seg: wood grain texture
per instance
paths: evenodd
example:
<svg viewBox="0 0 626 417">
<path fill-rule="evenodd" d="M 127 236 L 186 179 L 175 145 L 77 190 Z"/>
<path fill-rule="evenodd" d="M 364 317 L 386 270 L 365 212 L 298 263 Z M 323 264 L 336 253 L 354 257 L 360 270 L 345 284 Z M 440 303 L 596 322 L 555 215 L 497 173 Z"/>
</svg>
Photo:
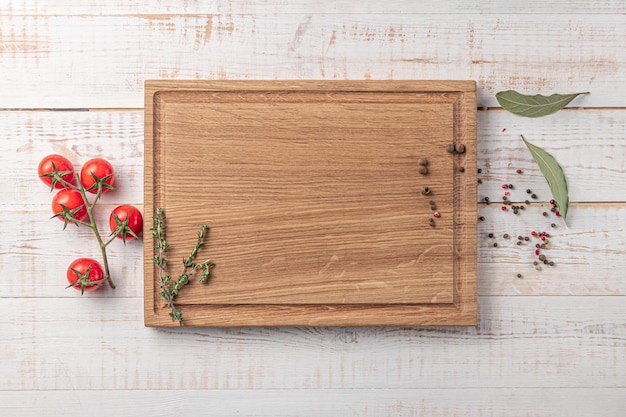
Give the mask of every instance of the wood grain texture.
<svg viewBox="0 0 626 417">
<path fill-rule="evenodd" d="M 473 325 L 475 284 L 475 84 L 471 82 L 157 82 L 146 84 L 145 139 L 146 211 L 163 208 L 167 222 L 168 259 L 182 259 L 200 224 L 207 223 L 212 230 L 207 248 L 216 265 L 210 284 L 180 293 L 188 325 L 383 325 L 448 324 Z M 154 244 L 150 234 L 145 245 L 146 325 L 173 325 L 159 297 L 158 272 L 151 263 Z M 428 224 L 434 213 L 428 202 L 436 199 L 441 216 L 433 228 Z M 447 144 L 464 145 L 466 152 L 453 156 L 445 150 Z M 418 174 L 418 158 L 428 158 L 428 175 Z M 420 194 L 424 186 L 434 190 L 428 197 Z M 189 201 L 189 190 L 207 190 L 195 193 L 193 201 Z M 458 165 L 466 166 L 467 173 L 459 172 Z"/>
<path fill-rule="evenodd" d="M 514 14 L 494 15 L 388 14 L 300 14 L 291 15 L 242 14 L 184 15 L 63 16 L 1 15 L 0 20 L 0 57 L 3 63 L 3 76 L 0 80 L 0 108 L 143 108 L 143 82 L 147 79 L 226 79 L 230 80 L 265 79 L 388 80 L 473 79 L 478 82 L 478 103 L 482 106 L 498 106 L 493 94 L 501 90 L 515 89 L 528 93 L 592 91 L 574 104 L 583 107 L 624 106 L 623 70 L 626 66 L 626 52 L 621 46 L 626 33 L 626 14 L 538 15 L 526 20 Z M 36 78 L 23 78 L 25 70 L 38 74 Z"/>
<path fill-rule="evenodd" d="M 626 376 L 624 248 L 626 214 L 625 67 L 625 4 L 622 0 L 496 2 L 492 1 L 306 0 L 217 0 L 212 2 L 167 0 L 100 1 L 90 0 L 0 0 L 0 170 L 6 177 L 0 184 L 0 350 L 0 415 L 118 415 L 231 415 L 486 416 L 615 417 L 624 415 Z M 143 82 L 153 79 L 473 79 L 477 80 L 479 105 L 490 107 L 478 113 L 478 163 L 483 170 L 477 196 L 500 200 L 503 182 L 534 189 L 542 201 L 547 200 L 547 186 L 518 139 L 520 133 L 554 153 L 566 172 L 573 202 L 570 229 L 558 228 L 550 254 L 558 263 L 554 269 L 533 270 L 531 247 L 518 248 L 500 237 L 504 233 L 524 233 L 547 224 L 538 205 L 517 218 L 493 205 L 479 208 L 487 220 L 478 225 L 478 280 L 480 323 L 477 329 L 431 328 L 333 328 L 145 329 L 142 325 L 142 246 L 111 247 L 118 288 L 83 297 L 58 285 L 69 262 L 81 253 L 98 254 L 82 230 L 61 231 L 48 219 L 50 194 L 34 177 L 34 167 L 42 156 L 53 151 L 72 157 L 79 165 L 98 152 L 114 162 L 122 188 L 107 197 L 100 219 L 117 203 L 143 203 Z M 521 119 L 496 109 L 495 92 L 511 88 L 527 93 L 592 92 L 569 109 L 539 120 Z M 120 111 L 48 112 L 19 109 L 90 108 L 120 109 Z M 486 235 L 497 234 L 497 249 Z"/>
<path fill-rule="evenodd" d="M 247 0 L 220 0 L 208 2 L 168 0 L 137 0 L 131 1 L 115 0 L 104 3 L 94 0 L 42 0 L 35 2 L 24 0 L 5 0 L 0 6 L 0 11 L 14 16 L 29 15 L 110 15 L 145 14 L 149 15 L 172 14 L 184 15 L 189 14 L 299 14 L 304 13 L 325 15 L 341 13 L 362 14 L 399 14 L 404 13 L 455 14 L 459 15 L 474 14 L 524 14 L 568 13 L 568 15 L 585 14 L 626 14 L 626 6 L 619 0 L 592 2 L 585 0 L 557 0 L 550 2 L 538 0 L 528 0 L 523 3 L 511 2 L 486 2 L 478 0 L 467 1 L 455 0 L 445 2 L 390 0 L 364 0 L 356 3 L 349 0 L 322 0 L 312 3 L 306 0 L 292 0 L 288 2 L 277 0 L 259 2 Z"/>
<path fill-rule="evenodd" d="M 549 417 L 568 416 L 585 416 L 622 417 L 626 388 L 537 388 L 469 389 L 355 389 L 335 390 L 331 389 L 311 390 L 236 390 L 118 391 L 103 390 L 37 391 L 0 392 L 0 400 L 6 413 L 45 417 L 57 417 L 58 410 L 63 409 L 66 417 L 123 415 L 127 417 L 203 415 L 236 416 L 273 416 L 326 417 L 347 416 L 370 417 L 453 416 L 476 417 L 500 417 L 508 414 Z"/>
<path fill-rule="evenodd" d="M 144 328 L 142 321 L 142 300 L 137 298 L 7 299 L 0 299 L 0 330 L 5 334 L 0 343 L 4 353 L 0 358 L 3 374 L 12 377 L 0 379 L 0 390 L 66 390 L 78 388 L 85 390 L 113 389 L 118 390 L 254 389 L 270 391 L 276 389 L 343 389 L 383 388 L 387 389 L 516 388 L 548 387 L 579 388 L 623 387 L 626 383 L 626 297 L 570 297 L 566 296 L 516 297 L 479 297 L 480 320 L 477 328 L 406 328 L 390 327 L 340 328 L 309 327 L 303 328 Z"/>
<path fill-rule="evenodd" d="M 626 202 L 626 143 L 623 138 L 626 127 L 626 111 L 617 109 L 564 110 L 553 116 L 540 119 L 521 118 L 501 110 L 478 111 L 477 127 L 478 131 L 478 165 L 482 170 L 480 177 L 482 183 L 478 188 L 478 202 L 488 195 L 495 201 L 502 196 L 501 184 L 514 182 L 523 193 L 514 195 L 523 201 L 525 188 L 534 189 L 544 202 L 548 200 L 549 189 L 543 177 L 519 138 L 520 133 L 552 152 L 562 165 L 569 182 L 569 193 L 571 202 Z M 106 202 L 114 204 L 143 204 L 143 110 L 131 111 L 37 112 L 0 111 L 0 124 L 4 129 L 0 149 L 2 155 L 11 155 L 12 163 L 3 167 L 3 171 L 13 178 L 12 182 L 0 182 L 0 192 L 4 205 L 49 205 L 50 194 L 48 189 L 36 181 L 34 168 L 42 157 L 50 153 L 59 153 L 69 158 L 78 166 L 95 155 L 100 155 L 111 161 L 118 174 L 118 190 L 104 196 Z M 523 176 L 516 173 L 518 168 L 523 169 Z"/>
</svg>

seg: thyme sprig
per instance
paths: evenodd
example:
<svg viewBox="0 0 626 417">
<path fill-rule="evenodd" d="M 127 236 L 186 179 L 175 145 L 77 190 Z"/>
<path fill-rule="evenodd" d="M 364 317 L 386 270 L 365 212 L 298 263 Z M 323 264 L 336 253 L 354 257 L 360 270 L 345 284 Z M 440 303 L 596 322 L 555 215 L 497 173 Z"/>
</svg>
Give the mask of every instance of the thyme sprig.
<svg viewBox="0 0 626 417">
<path fill-rule="evenodd" d="M 181 327 L 183 322 L 182 310 L 176 306 L 175 300 L 182 288 L 190 283 L 191 276 L 197 271 L 201 271 L 200 283 L 206 283 L 210 279 L 212 268 L 216 265 L 209 259 L 199 263 L 194 262 L 199 250 L 204 246 L 204 240 L 209 229 L 207 225 L 203 224 L 200 228 L 195 246 L 188 257 L 182 260 L 183 269 L 178 278 L 173 278 L 167 269 L 168 262 L 166 256 L 166 252 L 169 246 L 166 240 L 166 232 L 165 215 L 161 208 L 157 208 L 154 218 L 154 227 L 151 229 L 154 240 L 155 254 L 153 258 L 153 262 L 157 268 L 158 272 L 158 283 L 160 288 L 159 295 L 166 305 L 171 311 L 169 315 L 173 321 L 177 321 Z"/>
</svg>

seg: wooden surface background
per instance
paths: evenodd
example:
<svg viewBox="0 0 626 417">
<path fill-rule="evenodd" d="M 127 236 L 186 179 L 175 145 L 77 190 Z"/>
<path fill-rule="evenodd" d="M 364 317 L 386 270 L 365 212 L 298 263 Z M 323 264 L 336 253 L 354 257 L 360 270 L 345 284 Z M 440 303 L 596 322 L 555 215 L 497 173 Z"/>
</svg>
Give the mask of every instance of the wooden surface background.
<svg viewBox="0 0 626 417">
<path fill-rule="evenodd" d="M 0 408 L 3 415 L 46 416 L 122 415 L 137 416 L 245 415 L 256 416 L 623 416 L 626 405 L 626 166 L 626 5 L 620 0 L 496 2 L 492 1 L 324 0 L 220 0 L 212 1 L 146 0 L 98 2 L 91 0 L 1 0 L 0 5 L 0 150 L 3 179 L 0 184 Z M 109 257 L 119 287 L 82 297 L 64 287 L 64 270 L 74 257 L 99 255 L 87 232 L 72 228 L 62 233 L 60 222 L 50 220 L 50 194 L 36 178 L 36 164 L 46 153 L 59 152 L 81 164 L 94 155 L 110 159 L 119 173 L 119 191 L 105 196 L 98 216 L 105 221 L 108 209 L 119 203 L 142 204 L 143 150 L 143 81 L 154 79 L 475 79 L 478 83 L 478 164 L 484 169 L 477 196 L 499 199 L 503 181 L 534 190 L 545 200 L 549 189 L 517 135 L 549 149 L 562 164 L 570 184 L 569 229 L 558 223 L 550 255 L 558 266 L 534 271 L 531 253 L 503 240 L 497 249 L 485 234 L 523 233 L 545 222 L 538 207 L 516 217 L 494 205 L 479 207 L 486 220 L 478 225 L 479 325 L 475 328 L 329 328 L 147 329 L 142 324 L 142 242 L 113 246 Z M 498 108 L 493 94 L 509 88 L 531 93 L 591 91 L 566 110 L 543 119 L 521 119 Z"/>
</svg>

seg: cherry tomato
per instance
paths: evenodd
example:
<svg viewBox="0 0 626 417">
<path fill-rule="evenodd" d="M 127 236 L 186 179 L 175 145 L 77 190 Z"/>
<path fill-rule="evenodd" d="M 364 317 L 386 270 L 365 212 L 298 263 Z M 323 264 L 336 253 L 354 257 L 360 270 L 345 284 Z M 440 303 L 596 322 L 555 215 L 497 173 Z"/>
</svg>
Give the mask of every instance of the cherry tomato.
<svg viewBox="0 0 626 417">
<path fill-rule="evenodd" d="M 118 233 L 117 237 L 124 240 L 134 238 L 136 237 L 128 231 L 132 231 L 137 237 L 141 234 L 143 226 L 143 218 L 141 212 L 136 207 L 128 205 L 122 205 L 115 208 L 111 213 L 109 222 L 112 234 L 117 231 Z M 124 230 L 127 232 L 123 235 Z"/>
<path fill-rule="evenodd" d="M 93 158 L 85 163 L 82 167 L 80 174 L 80 180 L 86 191 L 95 194 L 98 192 L 98 188 L 96 180 L 94 176 L 101 180 L 106 177 L 102 190 L 103 193 L 108 191 L 112 188 L 114 181 L 114 171 L 112 165 L 107 161 L 101 158 Z"/>
<path fill-rule="evenodd" d="M 81 291 L 81 295 L 85 291 L 92 291 L 98 289 L 103 284 L 105 276 L 102 266 L 96 260 L 88 258 L 80 258 L 73 261 L 69 266 L 66 273 L 67 279 L 70 285 L 77 290 Z"/>
<path fill-rule="evenodd" d="M 71 162 L 66 158 L 61 155 L 56 154 L 52 154 L 43 158 L 40 162 L 38 168 L 38 174 L 40 179 L 48 186 L 52 186 L 53 179 L 51 175 L 56 167 L 57 172 L 68 172 L 62 176 L 62 179 L 68 183 L 75 184 L 75 179 L 74 168 Z M 54 188 L 66 188 L 60 181 L 55 181 Z"/>
<path fill-rule="evenodd" d="M 73 215 L 74 219 L 81 221 L 87 218 L 88 213 L 80 192 L 73 189 L 68 188 L 58 191 L 57 194 L 53 197 L 52 204 L 52 210 L 55 215 L 64 213 L 63 206 L 65 206 Z M 60 220 L 65 222 L 65 216 L 57 216 Z"/>
</svg>

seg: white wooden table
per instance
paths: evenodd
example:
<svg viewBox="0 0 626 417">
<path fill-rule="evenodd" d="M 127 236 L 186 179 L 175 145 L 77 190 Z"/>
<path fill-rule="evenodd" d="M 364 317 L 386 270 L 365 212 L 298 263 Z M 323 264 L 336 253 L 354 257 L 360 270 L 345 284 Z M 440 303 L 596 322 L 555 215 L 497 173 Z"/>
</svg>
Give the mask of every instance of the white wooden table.
<svg viewBox="0 0 626 417">
<path fill-rule="evenodd" d="M 626 87 L 626 4 L 621 1 L 493 1 L 323 0 L 109 1 L 82 0 L 0 1 L 0 152 L 1 158 L 0 213 L 0 414 L 20 416 L 190 416 L 194 415 L 255 416 L 625 416 L 626 403 Z M 109 256 L 118 287 L 83 296 L 65 286 L 65 268 L 75 257 L 99 255 L 89 232 L 71 227 L 62 233 L 60 221 L 50 220 L 50 193 L 36 177 L 37 162 L 48 153 L 61 153 L 80 164 L 95 156 L 107 157 L 117 169 L 119 190 L 104 197 L 98 216 L 103 223 L 112 207 L 123 202 L 142 206 L 143 146 L 143 80 L 161 79 L 475 79 L 478 83 L 479 164 L 483 170 L 478 196 L 499 200 L 502 182 L 533 189 L 544 201 L 550 197 L 547 185 L 519 138 L 519 134 L 552 152 L 562 164 L 569 182 L 571 201 L 568 229 L 558 221 L 550 254 L 557 266 L 535 271 L 532 253 L 500 238 L 505 232 L 515 236 L 555 220 L 541 216 L 546 206 L 533 206 L 518 217 L 501 211 L 499 204 L 481 205 L 478 246 L 480 324 L 477 328 L 335 328 L 151 329 L 143 327 L 142 242 L 114 245 Z M 507 88 L 532 93 L 591 91 L 562 112 L 542 119 L 523 119 L 499 109 L 494 94 Z M 497 249 L 486 235 L 492 231 L 499 239 Z"/>
</svg>

